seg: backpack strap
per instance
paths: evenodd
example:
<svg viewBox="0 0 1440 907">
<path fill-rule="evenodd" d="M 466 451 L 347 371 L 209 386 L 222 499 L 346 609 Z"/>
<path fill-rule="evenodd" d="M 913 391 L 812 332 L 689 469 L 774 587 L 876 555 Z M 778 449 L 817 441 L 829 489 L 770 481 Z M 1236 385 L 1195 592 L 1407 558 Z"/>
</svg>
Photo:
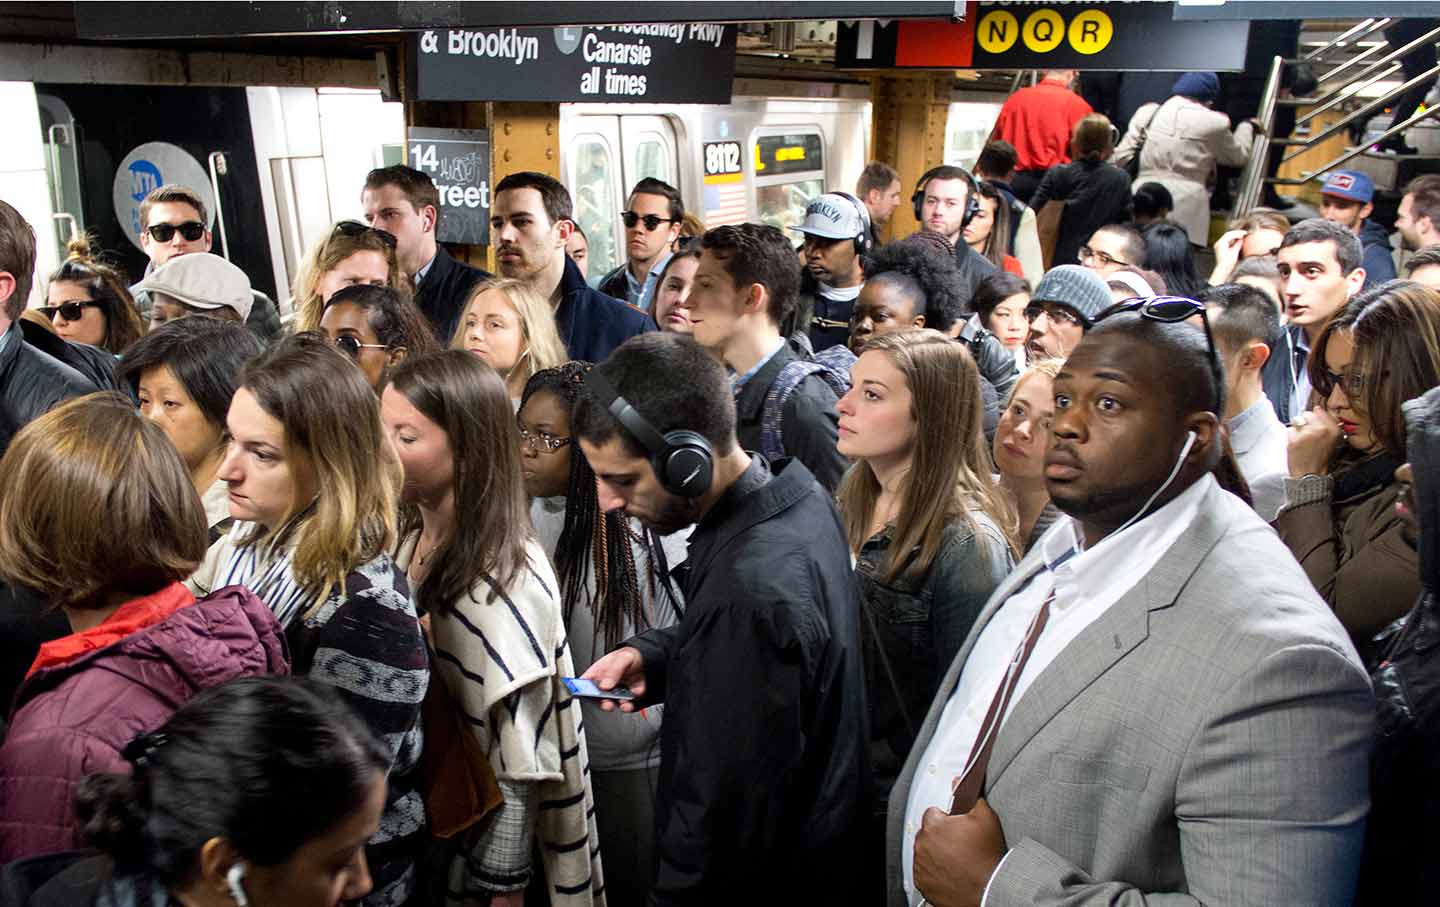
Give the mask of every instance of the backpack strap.
<svg viewBox="0 0 1440 907">
<path fill-rule="evenodd" d="M 785 456 L 783 444 L 781 421 L 785 404 L 801 382 L 810 375 L 826 371 L 825 366 L 811 360 L 797 359 L 784 365 L 767 392 L 762 410 L 761 429 L 761 454 L 771 463 Z"/>
</svg>

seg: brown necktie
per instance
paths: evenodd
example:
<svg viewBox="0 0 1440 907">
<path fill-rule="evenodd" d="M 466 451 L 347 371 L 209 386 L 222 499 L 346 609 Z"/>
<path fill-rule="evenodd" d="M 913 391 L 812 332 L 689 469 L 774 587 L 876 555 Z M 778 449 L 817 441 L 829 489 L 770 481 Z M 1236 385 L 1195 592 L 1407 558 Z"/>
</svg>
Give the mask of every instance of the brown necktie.
<svg viewBox="0 0 1440 907">
<path fill-rule="evenodd" d="M 1027 633 L 994 695 L 983 721 L 967 762 L 968 768 L 954 786 L 950 815 L 964 815 L 972 809 L 983 791 L 988 764 L 1002 719 L 1027 662 L 1048 620 L 1050 606 L 1056 596 L 1053 590 L 1034 617 Z"/>
</svg>

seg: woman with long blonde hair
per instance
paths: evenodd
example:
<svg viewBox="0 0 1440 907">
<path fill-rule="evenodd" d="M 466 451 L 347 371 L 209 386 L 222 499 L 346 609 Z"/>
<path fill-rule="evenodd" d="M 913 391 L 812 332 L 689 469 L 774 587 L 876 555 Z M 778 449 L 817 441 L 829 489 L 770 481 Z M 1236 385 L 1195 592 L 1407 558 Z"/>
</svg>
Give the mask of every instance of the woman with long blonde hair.
<svg viewBox="0 0 1440 907">
<path fill-rule="evenodd" d="M 297 332 L 320 331 L 325 302 L 338 291 L 348 286 L 368 285 L 389 287 L 406 300 L 412 300 L 414 292 L 413 283 L 399 266 L 394 236 L 354 220 L 344 220 L 335 224 L 330 233 L 308 251 L 297 273 L 292 290 L 294 325 Z"/>
<path fill-rule="evenodd" d="M 243 585 L 266 602 L 286 632 L 294 673 L 334 685 L 377 736 L 392 747 L 387 806 L 379 834 L 370 841 L 375 903 L 404 903 L 414 889 L 413 865 L 423 843 L 425 816 L 415 777 L 421 746 L 419 711 L 430 678 L 428 657 L 406 579 L 389 554 L 394 547 L 402 477 L 399 460 L 382 427 L 378 398 L 360 370 L 322 334 L 306 333 L 284 339 L 246 366 L 226 417 L 230 445 L 216 475 L 228 484 L 231 515 L 237 520 L 230 533 L 214 545 L 191 585 L 202 590 Z"/>
<path fill-rule="evenodd" d="M 876 839 L 872 853 L 880 853 L 888 795 L 943 676 L 989 597 L 1011 568 L 1016 547 L 1008 504 L 991 478 L 991 465 L 982 430 L 984 410 L 978 369 L 964 345 L 928 328 L 883 334 L 868 341 L 852 369 L 852 388 L 839 402 L 839 452 L 855 461 L 840 484 L 838 500 L 861 591 L 861 639 L 867 682 L 875 794 L 870 832 Z"/>
<path fill-rule="evenodd" d="M 487 363 L 501 375 L 512 403 L 517 406 L 529 378 L 538 371 L 562 365 L 568 358 L 564 344 L 560 338 L 552 309 L 548 302 L 528 285 L 516 279 L 494 278 L 480 282 L 472 292 L 450 344 L 452 348 L 467 350 Z"/>
</svg>

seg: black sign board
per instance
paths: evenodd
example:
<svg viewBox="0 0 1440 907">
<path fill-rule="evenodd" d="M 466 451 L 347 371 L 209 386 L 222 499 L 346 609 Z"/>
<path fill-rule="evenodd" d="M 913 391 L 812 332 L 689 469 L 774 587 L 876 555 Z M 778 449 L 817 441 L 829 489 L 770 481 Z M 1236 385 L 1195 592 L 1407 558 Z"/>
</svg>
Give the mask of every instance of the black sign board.
<svg viewBox="0 0 1440 907">
<path fill-rule="evenodd" d="M 1326 0 L 1322 3 L 1298 5 L 1292 0 L 1221 0 L 1217 2 L 1189 3 L 1181 1 L 1174 5 L 1173 18 L 1177 20 L 1272 20 L 1307 19 L 1331 20 L 1340 19 L 1360 19 L 1383 16 L 1400 18 L 1417 15 L 1417 7 L 1423 10 L 1425 6 L 1413 0 Z"/>
<path fill-rule="evenodd" d="M 879 5 L 869 0 L 830 0 L 821 7 L 804 0 L 638 0 L 626 2 L 595 2 L 591 0 L 550 0 L 526 3 L 411 0 L 311 0 L 307 2 L 277 2 L 270 0 L 217 3 L 179 3 L 148 0 L 120 3 L 79 0 L 73 3 L 78 38 L 187 38 L 255 35 L 334 34 L 512 26 L 569 26 L 614 24 L 638 21 L 687 22 L 728 22 L 863 18 L 868 16 L 938 18 L 958 15 L 958 0 L 887 0 Z"/>
<path fill-rule="evenodd" d="M 652 24 L 594 27 L 463 29 L 430 30 L 414 35 L 407 99 L 427 101 L 463 101 L 470 100 L 706 103 L 723 104 L 730 102 L 735 60 L 736 26 L 705 23 Z"/>
<path fill-rule="evenodd" d="M 439 192 L 441 204 L 437 239 L 443 242 L 486 245 L 489 239 L 490 193 L 490 136 L 488 130 L 461 130 L 426 128 L 410 128 L 407 133 L 407 164 L 432 176 Z"/>
<path fill-rule="evenodd" d="M 841 23 L 837 31 L 836 66 L 846 68 L 1157 70 L 1243 71 L 1249 24 L 1242 21 L 1175 21 L 1171 4 L 1147 2 L 970 3 L 963 22 L 917 21 Z"/>
</svg>

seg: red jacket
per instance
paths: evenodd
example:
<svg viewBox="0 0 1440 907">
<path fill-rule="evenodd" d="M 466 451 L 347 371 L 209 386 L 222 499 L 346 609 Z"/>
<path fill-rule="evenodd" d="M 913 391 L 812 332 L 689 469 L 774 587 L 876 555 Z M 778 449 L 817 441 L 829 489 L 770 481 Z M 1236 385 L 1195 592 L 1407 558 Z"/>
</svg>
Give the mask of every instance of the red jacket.
<svg viewBox="0 0 1440 907">
<path fill-rule="evenodd" d="M 131 602 L 98 627 L 48 643 L 17 694 L 8 732 L 0 749 L 0 864 L 24 857 L 72 849 L 81 845 L 73 807 L 75 788 L 89 773 L 129 771 L 120 751 L 138 734 L 156 728 L 199 691 L 243 676 L 289 673 L 288 656 L 282 631 L 267 606 L 244 587 L 226 587 L 195 603 L 178 583 L 154 595 Z M 128 625 L 132 631 L 114 640 L 113 628 Z M 91 643 L 108 635 L 113 640 L 98 648 Z"/>
<path fill-rule="evenodd" d="M 1075 123 L 1093 111 L 1086 101 L 1059 82 L 1046 78 L 1035 85 L 1017 91 L 1006 100 L 998 117 L 991 138 L 1004 140 L 1012 144 L 1017 152 L 1017 171 L 1045 170 L 1054 165 L 1070 162 L 1070 137 Z"/>
</svg>

